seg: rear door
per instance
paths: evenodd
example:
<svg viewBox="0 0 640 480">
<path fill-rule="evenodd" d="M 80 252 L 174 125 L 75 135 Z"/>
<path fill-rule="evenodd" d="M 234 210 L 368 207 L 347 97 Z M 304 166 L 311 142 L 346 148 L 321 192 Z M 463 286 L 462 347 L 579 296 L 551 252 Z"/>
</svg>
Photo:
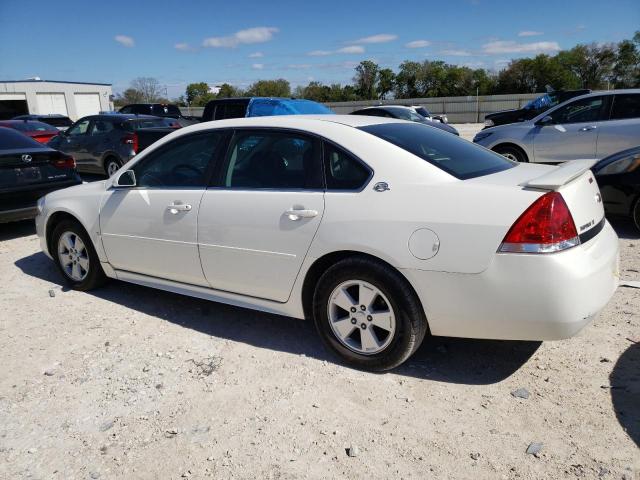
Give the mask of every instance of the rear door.
<svg viewBox="0 0 640 480">
<path fill-rule="evenodd" d="M 237 130 L 232 139 L 216 185 L 208 189 L 203 196 L 198 222 L 198 240 L 203 270 L 211 288 L 281 302 L 287 301 L 300 268 L 318 228 L 324 211 L 324 199 L 320 140 L 294 131 L 260 129 Z"/>
<path fill-rule="evenodd" d="M 534 126 L 531 132 L 533 142 L 535 162 L 562 162 L 577 159 L 591 159 L 596 158 L 596 149 L 599 130 L 603 119 L 606 114 L 608 102 L 606 96 L 593 96 L 573 101 L 547 114 L 554 120 L 548 124 Z"/>
<path fill-rule="evenodd" d="M 195 285 L 208 285 L 202 272 L 197 243 L 197 227 L 200 204 L 211 169 L 220 152 L 224 150 L 225 132 L 208 131 L 180 137 L 168 143 L 133 166 L 136 179 L 136 187 L 111 190 L 101 210 L 100 221 L 103 243 L 109 262 L 117 269 Z"/>
<path fill-rule="evenodd" d="M 597 144 L 597 158 L 600 159 L 622 150 L 634 147 L 640 145 L 640 93 L 626 93 L 614 95 L 609 120 L 602 123 Z"/>
</svg>

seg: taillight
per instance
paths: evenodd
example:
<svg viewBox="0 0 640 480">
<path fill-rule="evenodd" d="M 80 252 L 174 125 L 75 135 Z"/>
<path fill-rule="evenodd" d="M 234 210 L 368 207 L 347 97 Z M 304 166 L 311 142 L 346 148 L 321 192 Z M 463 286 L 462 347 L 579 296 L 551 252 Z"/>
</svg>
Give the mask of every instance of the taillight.
<svg viewBox="0 0 640 480">
<path fill-rule="evenodd" d="M 136 133 L 130 133 L 125 135 L 122 139 L 122 143 L 132 145 L 133 152 L 136 153 L 138 152 L 138 148 L 139 146 L 138 141 L 138 137 Z"/>
<path fill-rule="evenodd" d="M 48 135 L 36 135 L 32 137 L 35 140 L 40 143 L 47 143 L 51 138 L 52 140 L 53 136 L 46 134 Z"/>
<path fill-rule="evenodd" d="M 573 218 L 561 194 L 557 192 L 549 192 L 536 200 L 517 220 L 508 232 L 499 248 L 499 252 L 524 253 L 551 253 L 567 249 L 579 244 L 580 242 Z"/>
<path fill-rule="evenodd" d="M 76 165 L 75 161 L 73 157 L 69 155 L 61 155 L 51 161 L 52 165 L 57 168 L 64 169 L 75 169 Z"/>
</svg>

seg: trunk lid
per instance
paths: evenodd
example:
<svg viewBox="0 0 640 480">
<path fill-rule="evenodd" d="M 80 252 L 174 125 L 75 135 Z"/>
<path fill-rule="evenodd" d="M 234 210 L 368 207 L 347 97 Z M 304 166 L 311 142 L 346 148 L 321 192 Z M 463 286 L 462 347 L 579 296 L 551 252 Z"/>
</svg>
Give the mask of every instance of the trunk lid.
<svg viewBox="0 0 640 480">
<path fill-rule="evenodd" d="M 9 189 L 60 181 L 74 178 L 75 170 L 70 168 L 58 168 L 51 163 L 67 156 L 61 152 L 49 148 L 34 149 L 21 149 L 0 150 L 0 188 Z"/>
</svg>

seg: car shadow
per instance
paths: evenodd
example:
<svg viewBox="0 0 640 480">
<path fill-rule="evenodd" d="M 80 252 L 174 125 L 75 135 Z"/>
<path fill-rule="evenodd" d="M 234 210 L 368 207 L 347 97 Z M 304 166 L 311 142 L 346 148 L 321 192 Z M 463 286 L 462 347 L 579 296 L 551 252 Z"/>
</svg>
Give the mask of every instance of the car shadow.
<svg viewBox="0 0 640 480">
<path fill-rule="evenodd" d="M 34 220 L 24 220 L 22 221 L 0 224 L 0 241 L 5 241 L 36 234 L 36 233 Z"/>
<path fill-rule="evenodd" d="M 634 225 L 632 220 L 628 218 L 618 217 L 608 218 L 607 219 L 614 229 L 619 237 L 619 238 L 624 239 L 633 240 L 640 239 L 640 232 Z"/>
<path fill-rule="evenodd" d="M 640 447 L 640 343 L 636 341 L 619 357 L 609 378 L 611 396 L 614 410 L 619 423 L 632 440 Z"/>
<path fill-rule="evenodd" d="M 106 286 L 88 293 L 102 299 L 122 305 L 150 316 L 177 324 L 211 336 L 248 344 L 257 347 L 310 357 L 335 363 L 341 362 L 326 350 L 319 339 L 312 322 L 250 310 L 117 281 L 110 281 Z M 540 346 L 540 342 L 495 341 L 462 339 L 443 337 L 433 337 L 426 340 L 409 361 L 394 370 L 396 374 L 450 383 L 474 385 L 484 385 L 499 382 L 510 376 L 526 363 Z M 63 279 L 52 261 L 40 252 L 17 260 L 15 264 L 23 273 L 64 287 Z"/>
</svg>

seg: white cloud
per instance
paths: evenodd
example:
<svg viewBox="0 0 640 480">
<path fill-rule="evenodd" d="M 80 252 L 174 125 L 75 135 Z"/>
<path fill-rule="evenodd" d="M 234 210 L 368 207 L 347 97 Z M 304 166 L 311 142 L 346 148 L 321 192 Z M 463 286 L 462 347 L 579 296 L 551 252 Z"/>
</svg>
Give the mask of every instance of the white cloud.
<svg viewBox="0 0 640 480">
<path fill-rule="evenodd" d="M 287 69 L 300 70 L 309 69 L 314 67 L 314 65 L 310 64 L 290 64 L 286 67 Z"/>
<path fill-rule="evenodd" d="M 261 52 L 256 52 L 252 53 L 247 57 L 252 58 L 260 58 L 264 57 L 264 54 Z"/>
<path fill-rule="evenodd" d="M 427 47 L 431 45 L 431 42 L 426 40 L 417 40 L 406 43 L 405 46 L 407 48 L 422 48 Z"/>
<path fill-rule="evenodd" d="M 183 42 L 180 43 L 176 43 L 173 47 L 177 50 L 184 51 L 190 51 L 194 49 L 187 43 Z"/>
<path fill-rule="evenodd" d="M 204 38 L 202 46 L 206 47 L 217 48 L 232 48 L 242 44 L 254 44 L 267 42 L 273 39 L 274 34 L 278 33 L 280 29 L 273 27 L 256 27 L 238 31 L 229 36 Z"/>
<path fill-rule="evenodd" d="M 468 51 L 464 50 L 448 49 L 446 49 L 439 52 L 440 54 L 450 56 L 472 56 L 472 53 Z"/>
<path fill-rule="evenodd" d="M 322 50 L 313 50 L 315 51 L 308 52 L 308 54 L 306 55 L 313 56 L 327 56 L 332 54 L 333 53 L 332 51 Z"/>
<path fill-rule="evenodd" d="M 251 65 L 251 68 L 255 70 L 260 70 L 264 69 L 264 64 L 260 63 L 255 63 Z"/>
<path fill-rule="evenodd" d="M 394 34 L 377 34 L 372 36 L 364 37 L 349 43 L 360 44 L 370 44 L 385 43 L 390 42 L 395 40 L 399 37 Z"/>
<path fill-rule="evenodd" d="M 365 52 L 365 51 L 364 47 L 357 45 L 352 45 L 354 46 L 349 46 L 338 49 L 335 53 L 342 54 L 361 54 Z"/>
<path fill-rule="evenodd" d="M 133 38 L 129 36 L 125 35 L 116 35 L 114 38 L 115 41 L 119 43 L 123 46 L 129 48 L 134 46 L 135 42 Z"/>
<path fill-rule="evenodd" d="M 556 42 L 548 42 L 518 43 L 514 41 L 493 41 L 483 45 L 482 48 L 483 52 L 487 54 L 523 53 L 554 52 L 559 51 L 561 46 Z"/>
<path fill-rule="evenodd" d="M 539 36 L 544 34 L 544 32 L 534 31 L 521 31 L 518 33 L 518 37 L 524 37 Z"/>
</svg>

